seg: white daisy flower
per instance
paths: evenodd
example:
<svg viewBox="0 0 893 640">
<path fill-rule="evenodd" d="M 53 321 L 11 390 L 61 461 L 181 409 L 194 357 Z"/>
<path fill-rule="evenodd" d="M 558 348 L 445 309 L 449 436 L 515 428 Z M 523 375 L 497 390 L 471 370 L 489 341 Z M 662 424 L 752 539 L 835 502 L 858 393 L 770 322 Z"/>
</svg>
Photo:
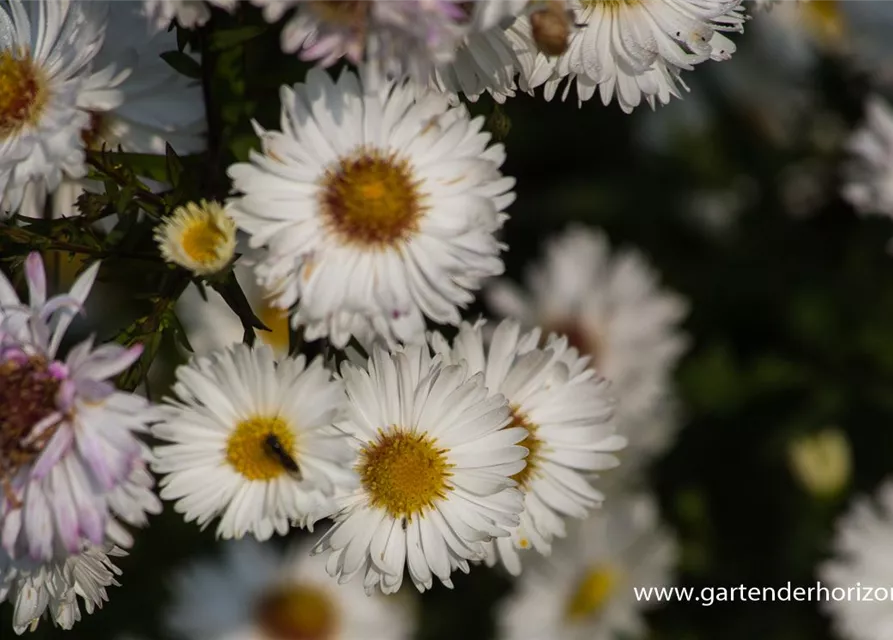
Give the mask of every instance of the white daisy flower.
<svg viewBox="0 0 893 640">
<path fill-rule="evenodd" d="M 415 611 L 398 599 L 377 595 L 368 598 L 359 584 L 337 585 L 326 573 L 325 560 L 310 556 L 307 543 L 296 544 L 284 555 L 251 539 L 225 543 L 221 561 L 196 563 L 178 574 L 175 581 L 175 602 L 168 612 L 167 625 L 174 634 L 188 640 L 261 640 L 269 638 L 324 638 L 328 640 L 411 640 L 415 627 Z"/>
<path fill-rule="evenodd" d="M 94 60 L 103 42 L 108 5 L 98 2 L 23 2 L 19 0 L 4 0 L 0 5 L 0 211 L 15 211 L 21 203 L 26 185 L 33 181 L 43 182 L 48 190 L 54 190 L 65 176 L 77 178 L 85 175 L 83 130 L 89 126 L 89 115 L 79 108 L 85 81 L 92 73 Z"/>
<path fill-rule="evenodd" d="M 531 89 L 543 85 L 545 98 L 551 101 L 562 82 L 568 79 L 561 98 L 566 100 L 572 85 L 576 83 L 579 105 L 590 99 L 598 89 L 603 104 L 608 105 L 615 95 L 622 110 L 629 113 L 644 100 L 653 108 L 659 102 L 664 105 L 673 97 L 680 97 L 680 87 L 687 89 L 680 77 L 681 72 L 709 59 L 720 61 L 729 59 L 737 47 L 723 32 L 742 32 L 745 19 L 742 0 L 623 0 L 608 2 L 584 0 L 569 0 L 576 23 L 583 26 L 573 32 L 566 52 L 555 59 L 540 55 L 530 81 Z"/>
<path fill-rule="evenodd" d="M 488 146 L 490 135 L 482 132 L 483 118 L 470 119 L 465 107 L 450 108 L 447 96 L 420 91 L 415 84 L 386 83 L 378 87 L 363 86 L 354 74 L 345 70 L 335 84 L 326 73 L 315 68 L 307 74 L 307 83 L 282 89 L 282 131 L 266 131 L 256 125 L 264 153 L 252 153 L 251 162 L 233 165 L 229 170 L 235 189 L 245 194 L 233 201 L 229 211 L 254 248 L 265 246 L 255 270 L 262 286 L 275 293 L 276 307 L 293 308 L 292 325 L 303 326 L 306 340 L 326 337 L 339 349 L 352 337 L 377 333 L 392 341 L 424 341 L 425 317 L 440 323 L 459 324 L 460 310 L 471 302 L 483 279 L 502 273 L 501 244 L 494 235 L 507 217 L 502 211 L 514 200 L 513 181 L 498 171 L 506 156 L 502 145 Z"/>
<path fill-rule="evenodd" d="M 263 7 L 266 21 L 277 22 L 288 9 L 295 8 L 295 12 L 283 29 L 281 39 L 283 52 L 300 52 L 301 59 L 318 61 L 321 66 L 326 67 L 345 57 L 358 66 L 365 61 L 396 77 L 407 74 L 418 79 L 427 77 L 434 66 L 452 61 L 464 35 L 470 31 L 470 18 L 462 3 L 455 0 L 369 0 L 361 2 L 339 2 L 296 0 L 252 0 L 254 4 Z"/>
<path fill-rule="evenodd" d="M 853 155 L 853 159 L 846 168 L 846 181 L 842 191 L 843 197 L 861 213 L 872 213 L 893 216 L 893 110 L 888 103 L 878 96 L 870 96 L 865 108 L 866 118 L 864 125 L 853 134 L 848 144 L 848 148 Z"/>
<path fill-rule="evenodd" d="M 468 32 L 455 52 L 455 59 L 434 69 L 429 82 L 432 89 L 450 94 L 454 104 L 458 104 L 458 94 L 462 93 L 472 102 L 476 102 L 483 93 L 489 93 L 497 103 L 504 103 L 507 98 L 515 96 L 516 76 L 526 78 L 532 73 L 536 58 L 536 51 L 530 33 L 530 27 L 523 15 L 528 4 L 527 0 L 478 0 L 472 4 L 472 10 Z"/>
<path fill-rule="evenodd" d="M 205 24 L 211 16 L 210 6 L 215 6 L 231 12 L 236 8 L 239 0 L 186 0 L 143 0 L 143 13 L 150 20 L 154 22 L 158 30 L 166 30 L 171 22 L 175 21 L 184 28 L 196 28 Z"/>
<path fill-rule="evenodd" d="M 235 224 L 220 203 L 202 200 L 198 203 L 192 202 L 178 208 L 155 229 L 154 236 L 162 256 L 167 262 L 179 265 L 197 275 L 209 276 L 217 273 L 226 267 L 233 259 L 236 247 L 236 231 Z"/>
<path fill-rule="evenodd" d="M 69 295 L 46 299 L 46 279 L 40 255 L 34 252 L 24 262 L 31 303 L 23 306 L 8 280 L 0 274 L 0 494 L 0 521 L 3 549 L 13 559 L 29 558 L 43 563 L 81 552 L 86 544 L 101 545 L 105 540 L 112 500 L 125 498 L 116 492 L 126 483 L 143 458 L 143 446 L 137 437 L 157 415 L 153 407 L 137 395 L 116 390 L 109 379 L 127 369 L 142 353 L 139 347 L 128 349 L 109 343 L 94 349 L 92 337 L 72 348 L 64 360 L 58 359 L 57 351 L 75 310 L 83 306 L 100 266 L 96 262 L 74 284 Z"/>
<path fill-rule="evenodd" d="M 621 498 L 615 496 L 588 520 L 581 523 L 550 559 L 530 568 L 518 582 L 518 588 L 497 611 L 498 640 L 613 640 L 620 637 L 642 637 L 646 630 L 642 612 L 657 602 L 637 601 L 633 587 L 659 588 L 671 585 L 678 552 L 675 539 L 660 522 L 656 502 L 648 495 L 632 495 Z"/>
<path fill-rule="evenodd" d="M 854 591 L 861 586 L 869 587 L 888 586 L 890 582 L 890 546 L 893 541 L 893 481 L 888 479 L 879 488 L 874 499 L 864 496 L 857 499 L 846 514 L 837 523 L 832 558 L 818 567 L 817 576 L 826 588 L 840 595 L 825 599 L 821 607 L 830 615 L 834 628 L 839 636 L 848 640 L 887 640 L 893 633 L 893 610 L 889 602 L 881 599 L 861 600 Z"/>
<path fill-rule="evenodd" d="M 511 477 L 523 469 L 526 449 L 517 445 L 527 434 L 523 428 L 508 428 L 511 413 L 502 395 L 488 396 L 482 372 L 472 376 L 466 363 L 444 366 L 439 358 L 432 360 L 427 347 L 412 346 L 391 355 L 376 345 L 365 368 L 346 361 L 341 368 L 349 400 L 347 418 L 336 426 L 351 436 L 356 453 L 355 468 L 360 478 L 359 488 L 338 498 L 338 511 L 332 517 L 335 523 L 320 541 L 314 551 L 328 551 L 328 572 L 344 583 L 361 573 L 366 591 L 398 592 L 407 566 L 411 580 L 420 591 L 431 588 L 435 577 L 448 587 L 452 587 L 450 575 L 456 568 L 469 572 L 468 560 L 482 560 L 485 552 L 483 544 L 494 537 L 507 536 L 511 528 L 518 526 L 524 498 Z"/>
<path fill-rule="evenodd" d="M 216 516 L 221 516 L 216 535 L 225 538 L 240 538 L 249 533 L 262 540 L 287 532 L 292 523 L 312 528 L 313 523 L 333 512 L 332 494 L 353 479 L 344 466 L 352 455 L 346 439 L 330 429 L 343 404 L 343 388 L 318 358 L 308 365 L 304 356 L 274 362 L 272 351 L 264 345 L 253 349 L 241 343 L 205 357 L 196 357 L 176 370 L 177 382 L 172 389 L 177 398 L 166 398 L 165 419 L 152 427 L 154 435 L 173 444 L 156 447 L 154 470 L 165 475 L 161 483 L 161 498 L 176 501 L 175 510 L 204 527 Z"/>
<path fill-rule="evenodd" d="M 497 281 L 486 292 L 486 301 L 498 315 L 515 318 L 527 327 L 541 326 L 545 331 L 564 335 L 581 354 L 590 356 L 594 367 L 612 383 L 611 392 L 618 400 L 617 415 L 618 431 L 628 438 L 629 445 L 620 455 L 623 464 L 619 470 L 624 476 L 662 451 L 669 444 L 675 425 L 673 406 L 670 396 L 672 371 L 687 345 L 678 327 L 688 308 L 680 296 L 660 288 L 657 274 L 639 252 L 627 250 L 613 254 L 604 233 L 573 226 L 547 244 L 545 260 L 528 270 L 526 282 L 529 293 L 507 281 Z"/>
<path fill-rule="evenodd" d="M 98 150 L 104 147 L 142 154 L 164 154 L 168 143 L 180 154 L 196 153 L 204 149 L 205 118 L 204 101 L 200 84 L 174 70 L 160 57 L 162 53 L 176 49 L 176 32 L 152 31 L 137 2 L 111 2 L 105 40 L 94 61 L 94 66 L 103 70 L 87 77 L 78 105 L 89 113 L 89 121 L 81 135 L 87 149 Z M 18 214 L 39 219 L 47 213 L 52 217 L 79 215 L 74 204 L 85 190 L 101 194 L 105 186 L 101 182 L 66 177 L 50 195 L 50 211 L 46 211 L 47 187 L 41 180 L 28 183 Z"/>
<path fill-rule="evenodd" d="M 517 322 L 503 321 L 495 330 L 488 350 L 484 348 L 483 321 L 473 325 L 463 323 L 451 347 L 439 333 L 431 336 L 433 349 L 448 363 L 466 361 L 471 370 L 484 372 L 485 385 L 491 394 L 501 394 L 508 401 L 512 415 L 511 426 L 524 428 L 527 436 L 520 444 L 528 449 L 526 467 L 513 476 L 524 494 L 524 506 L 519 527 L 512 530 L 510 537 L 500 538 L 488 545 L 487 563 L 493 565 L 499 559 L 512 575 L 521 574 L 521 560 L 517 550 L 533 547 L 542 554 L 549 555 L 553 538 L 566 536 L 564 517 L 586 518 L 592 509 L 601 504 L 604 496 L 590 485 L 589 478 L 594 472 L 614 468 L 620 463 L 611 453 L 622 449 L 627 441 L 616 434 L 611 420 L 614 402 L 608 391 L 609 383 L 588 367 L 589 357 L 580 358 L 574 348 L 568 349 L 566 338 L 551 337 L 544 349 L 537 348 L 541 335 L 538 329 L 522 336 Z"/>
<path fill-rule="evenodd" d="M 116 547 L 91 547 L 79 553 L 47 564 L 30 561 L 14 561 L 0 548 L 0 604 L 5 600 L 13 604 L 13 628 L 16 634 L 34 630 L 43 616 L 47 613 L 54 624 L 68 631 L 82 618 L 78 597 L 82 598 L 87 614 L 92 614 L 96 607 L 100 608 L 108 599 L 106 587 L 119 585 L 116 578 L 121 572 L 112 562 L 111 557 L 127 555 Z"/>
</svg>

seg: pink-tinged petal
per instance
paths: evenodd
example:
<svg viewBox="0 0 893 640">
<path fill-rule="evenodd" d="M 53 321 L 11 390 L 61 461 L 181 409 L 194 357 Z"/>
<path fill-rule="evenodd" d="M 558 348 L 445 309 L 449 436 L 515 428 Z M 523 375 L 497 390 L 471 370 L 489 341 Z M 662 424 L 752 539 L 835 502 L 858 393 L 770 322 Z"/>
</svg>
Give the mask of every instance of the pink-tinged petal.
<svg viewBox="0 0 893 640">
<path fill-rule="evenodd" d="M 77 449 L 84 460 L 93 477 L 103 490 L 108 491 L 114 488 L 116 484 L 113 471 L 105 455 L 107 451 L 102 440 L 89 429 L 79 429 L 77 433 L 76 442 Z"/>
<path fill-rule="evenodd" d="M 55 518 L 56 527 L 65 549 L 72 554 L 79 552 L 81 547 L 77 516 L 69 488 L 65 479 L 65 475 L 63 470 L 56 468 L 51 477 L 52 492 L 50 498 Z"/>
<path fill-rule="evenodd" d="M 48 367 L 48 373 L 54 378 L 58 380 L 63 380 L 67 378 L 69 374 L 69 370 L 67 366 L 63 363 L 58 361 L 53 361 Z"/>
<path fill-rule="evenodd" d="M 37 314 L 40 319 L 45 322 L 49 322 L 50 318 L 58 311 L 63 310 L 72 314 L 76 314 L 84 309 L 82 303 L 70 295 L 55 296 L 45 303 Z"/>
<path fill-rule="evenodd" d="M 25 270 L 27 283 L 29 291 L 30 306 L 35 309 L 42 307 L 46 301 L 46 280 L 43 262 L 39 252 L 31 252 L 25 260 Z"/>
<path fill-rule="evenodd" d="M 61 428 L 52 437 L 44 450 L 40 455 L 31 472 L 31 478 L 38 480 L 46 476 L 56 465 L 59 461 L 71 448 L 74 438 L 73 430 L 69 428 Z"/>
<path fill-rule="evenodd" d="M 72 460 L 69 464 L 65 465 L 70 490 L 77 513 L 81 533 L 96 544 L 100 544 L 104 537 L 106 517 L 107 515 L 103 505 L 93 498 L 89 481 L 84 475 L 83 470 L 80 465 Z"/>
<path fill-rule="evenodd" d="M 83 306 L 87 298 L 92 287 L 99 269 L 100 263 L 97 261 L 90 266 L 74 283 L 69 293 L 70 297 L 77 301 Z M 73 318 L 73 314 L 61 314 L 58 318 L 53 330 L 48 350 L 51 357 L 54 357 L 65 333 Z"/>
<path fill-rule="evenodd" d="M 60 386 L 55 398 L 56 402 L 56 406 L 61 412 L 68 413 L 74 404 L 75 398 L 77 394 L 77 386 L 72 380 L 64 380 Z"/>
<path fill-rule="evenodd" d="M 104 380 L 125 370 L 129 367 L 139 358 L 143 351 L 142 345 L 135 345 L 128 349 L 121 349 L 107 350 L 102 347 L 87 360 L 77 371 L 78 377 L 85 377 L 97 380 Z"/>
<path fill-rule="evenodd" d="M 28 553 L 32 559 L 40 561 L 49 560 L 52 556 L 53 524 L 48 500 L 41 487 L 38 483 L 30 483 L 26 492 L 23 509 L 25 533 L 27 537 Z"/>
<path fill-rule="evenodd" d="M 19 536 L 22 525 L 22 508 L 11 509 L 4 499 L 3 510 L 4 514 L 2 532 L 2 546 L 6 553 L 13 557 L 15 556 L 15 543 Z"/>
<path fill-rule="evenodd" d="M 45 417 L 32 427 L 28 435 L 24 440 L 25 445 L 31 444 L 35 441 L 49 428 L 54 425 L 62 419 L 62 415 L 58 412 L 53 412 L 53 413 Z"/>
<path fill-rule="evenodd" d="M 17 306 L 21 305 L 21 302 L 11 284 L 5 276 L 0 272 L 0 308 L 4 307 Z"/>
<path fill-rule="evenodd" d="M 78 398 L 86 402 L 93 403 L 99 403 L 114 393 L 115 389 L 113 386 L 105 382 L 91 379 L 81 379 L 76 382 L 76 394 Z"/>
</svg>

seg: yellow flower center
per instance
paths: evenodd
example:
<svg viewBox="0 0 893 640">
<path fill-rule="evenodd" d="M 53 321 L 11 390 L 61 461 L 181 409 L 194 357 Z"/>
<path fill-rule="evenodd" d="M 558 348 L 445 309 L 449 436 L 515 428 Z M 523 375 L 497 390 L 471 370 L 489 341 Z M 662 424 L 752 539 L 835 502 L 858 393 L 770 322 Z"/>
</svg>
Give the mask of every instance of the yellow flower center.
<svg viewBox="0 0 893 640">
<path fill-rule="evenodd" d="M 451 488 L 448 482 L 452 465 L 448 463 L 443 449 L 438 449 L 434 441 L 424 434 L 416 434 L 392 427 L 386 432 L 380 430 L 378 440 L 362 449 L 357 471 L 373 505 L 385 509 L 395 520 L 403 517 L 410 518 L 432 507 L 436 499 L 444 499 Z"/>
<path fill-rule="evenodd" d="M 18 469 L 30 463 L 37 458 L 56 431 L 56 427 L 47 428 L 33 441 L 27 441 L 34 426 L 56 410 L 56 395 L 61 384 L 60 380 L 51 373 L 47 362 L 41 358 L 32 358 L 22 362 L 8 360 L 0 364 L 0 479 L 4 484 L 10 481 Z"/>
<path fill-rule="evenodd" d="M 261 304 L 260 308 L 257 313 L 258 317 L 264 325 L 268 327 L 270 331 L 257 330 L 257 335 L 263 342 L 275 350 L 280 351 L 287 352 L 289 347 L 289 340 L 290 330 L 287 310 L 276 308 L 264 300 Z"/>
<path fill-rule="evenodd" d="M 615 591 L 618 578 L 617 574 L 610 568 L 602 566 L 594 568 L 587 572 L 579 583 L 567 606 L 566 613 L 567 618 L 572 621 L 579 621 L 598 614 Z"/>
<path fill-rule="evenodd" d="M 236 229 L 234 221 L 228 215 L 221 203 L 202 200 L 198 203 L 192 202 L 177 208 L 165 222 L 157 227 L 154 235 L 165 260 L 179 265 L 199 275 L 211 275 L 225 268 L 234 255 L 236 242 Z"/>
<path fill-rule="evenodd" d="M 413 179 L 411 168 L 405 160 L 398 159 L 394 153 L 386 157 L 376 150 L 362 150 L 354 156 L 341 159 L 337 167 L 328 171 L 321 183 L 320 205 L 327 227 L 343 242 L 370 248 L 385 248 L 406 240 L 418 231 L 419 222 L 425 209 L 418 189 L 420 182 Z"/>
<path fill-rule="evenodd" d="M 47 82 L 42 69 L 33 63 L 28 51 L 22 51 L 17 56 L 11 49 L 0 51 L 0 140 L 15 134 L 25 126 L 36 122 L 45 106 L 48 98 Z"/>
<path fill-rule="evenodd" d="M 527 435 L 518 445 L 528 449 L 528 454 L 526 458 L 526 466 L 511 477 L 519 484 L 521 490 L 528 490 L 531 482 L 538 472 L 538 464 L 543 443 L 535 434 L 539 426 L 532 423 L 516 406 L 511 406 L 512 420 L 505 428 L 522 427 L 527 431 Z"/>
<path fill-rule="evenodd" d="M 815 38 L 824 45 L 834 45 L 840 43 L 846 34 L 846 22 L 844 14 L 840 11 L 840 3 L 836 0 L 812 0 L 798 5 L 804 13 L 804 22 Z"/>
<path fill-rule="evenodd" d="M 263 632 L 273 640 L 330 640 L 336 637 L 338 616 L 335 604 L 327 594 L 316 587 L 298 584 L 281 586 L 263 595 L 259 601 L 256 610 L 256 617 Z"/>
<path fill-rule="evenodd" d="M 280 449 L 294 458 L 296 439 L 294 433 L 285 420 L 277 416 L 275 417 L 253 417 L 239 422 L 227 442 L 226 458 L 230 465 L 244 477 L 250 480 L 270 481 L 289 471 L 281 459 L 269 445 L 271 436 L 278 441 Z"/>
</svg>

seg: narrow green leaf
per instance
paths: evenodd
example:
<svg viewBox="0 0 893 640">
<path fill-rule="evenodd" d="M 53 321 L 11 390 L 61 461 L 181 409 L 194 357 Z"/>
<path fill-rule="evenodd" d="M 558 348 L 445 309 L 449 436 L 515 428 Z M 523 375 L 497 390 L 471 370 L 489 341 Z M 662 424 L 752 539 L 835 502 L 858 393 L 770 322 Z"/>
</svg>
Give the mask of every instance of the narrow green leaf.
<svg viewBox="0 0 893 640">
<path fill-rule="evenodd" d="M 176 188 L 180 185 L 181 179 L 183 172 L 183 165 L 182 161 L 170 144 L 166 143 L 165 155 L 166 157 L 166 164 L 167 182 Z"/>
<path fill-rule="evenodd" d="M 161 54 L 161 58 L 170 66 L 182 75 L 190 78 L 197 79 L 201 78 L 201 66 L 199 62 L 187 54 L 181 51 L 168 51 Z"/>
</svg>

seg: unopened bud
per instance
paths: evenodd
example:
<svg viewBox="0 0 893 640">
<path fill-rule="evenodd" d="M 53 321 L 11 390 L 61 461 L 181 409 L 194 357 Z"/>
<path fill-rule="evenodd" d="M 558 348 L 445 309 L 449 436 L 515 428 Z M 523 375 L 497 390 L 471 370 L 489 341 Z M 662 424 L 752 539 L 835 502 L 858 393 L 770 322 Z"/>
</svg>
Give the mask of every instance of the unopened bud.
<svg viewBox="0 0 893 640">
<path fill-rule="evenodd" d="M 813 435 L 803 436 L 792 441 L 788 448 L 789 461 L 792 472 L 802 486 L 814 496 L 818 498 L 832 498 L 837 496 L 845 487 L 849 481 L 851 472 L 851 453 L 850 446 L 845 434 L 837 429 L 828 429 Z"/>
<path fill-rule="evenodd" d="M 567 49 L 574 24 L 572 11 L 568 9 L 566 0 L 546 0 L 541 3 L 544 7 L 531 13 L 530 18 L 533 38 L 539 51 L 549 56 L 555 56 L 563 54 Z"/>
</svg>

